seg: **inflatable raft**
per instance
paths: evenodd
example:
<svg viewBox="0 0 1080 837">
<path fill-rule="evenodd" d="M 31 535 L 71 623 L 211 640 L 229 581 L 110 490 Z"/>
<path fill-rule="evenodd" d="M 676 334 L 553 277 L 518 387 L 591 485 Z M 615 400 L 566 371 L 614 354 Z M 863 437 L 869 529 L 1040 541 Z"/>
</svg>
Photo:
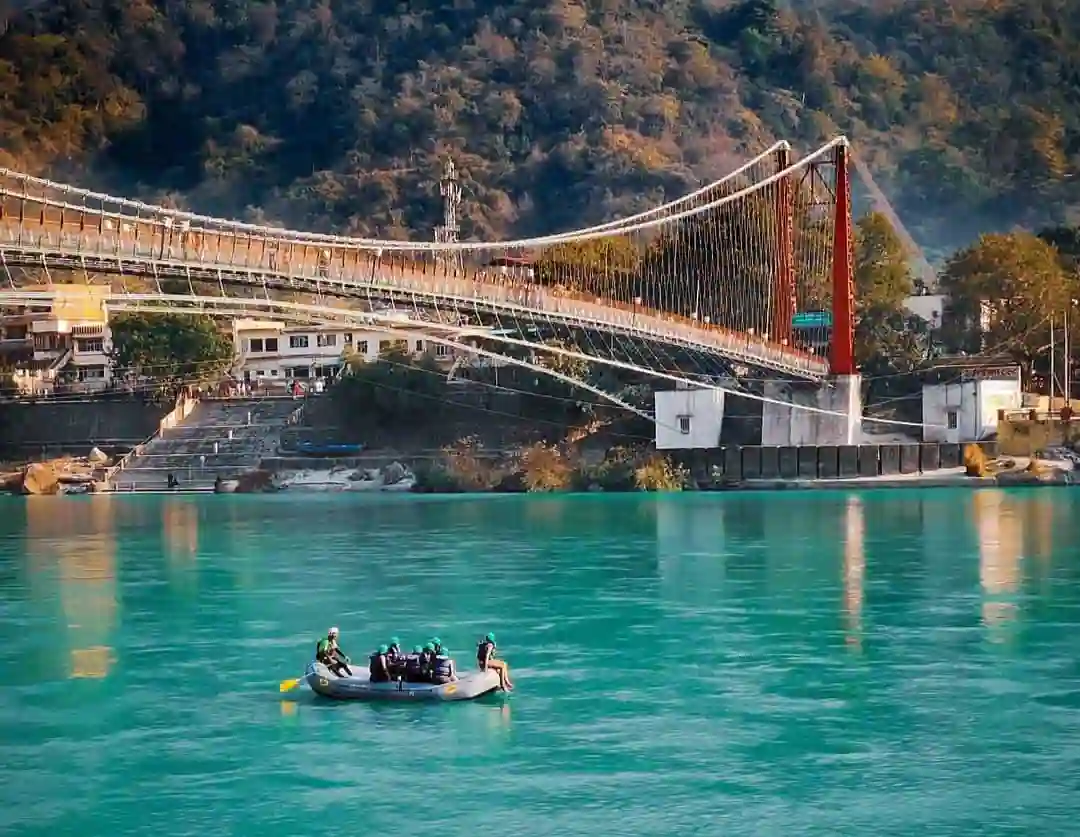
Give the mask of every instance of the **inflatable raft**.
<svg viewBox="0 0 1080 837">
<path fill-rule="evenodd" d="M 459 675 L 456 681 L 444 684 L 436 684 L 405 682 L 371 683 L 368 672 L 355 669 L 352 677 L 340 677 L 330 672 L 324 664 L 316 661 L 309 664 L 305 677 L 306 682 L 313 691 L 324 697 L 341 700 L 392 701 L 452 701 L 473 700 L 496 691 L 499 687 L 498 673 L 492 670 L 467 672 Z"/>
</svg>

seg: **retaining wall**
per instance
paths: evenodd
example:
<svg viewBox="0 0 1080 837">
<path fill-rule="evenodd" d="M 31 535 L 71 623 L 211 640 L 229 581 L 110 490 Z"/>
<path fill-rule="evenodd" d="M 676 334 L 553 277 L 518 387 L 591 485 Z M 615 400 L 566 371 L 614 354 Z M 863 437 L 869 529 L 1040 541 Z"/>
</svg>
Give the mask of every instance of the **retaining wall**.
<svg viewBox="0 0 1080 837">
<path fill-rule="evenodd" d="M 160 419 L 174 407 L 173 402 L 149 403 L 138 400 L 88 400 L 57 403 L 41 402 L 0 404 L 0 449 L 10 455 L 36 455 L 43 451 L 85 453 L 87 448 L 96 445 L 104 449 L 128 448 L 144 440 L 157 430 Z"/>
<path fill-rule="evenodd" d="M 962 466 L 965 445 L 942 443 L 896 444 L 835 446 L 728 446 L 720 448 L 673 452 L 672 456 L 700 483 L 715 482 L 739 483 L 754 480 L 801 480 L 882 477 L 931 472 Z M 983 442 L 978 445 L 991 460 L 998 455 L 997 442 Z"/>
</svg>

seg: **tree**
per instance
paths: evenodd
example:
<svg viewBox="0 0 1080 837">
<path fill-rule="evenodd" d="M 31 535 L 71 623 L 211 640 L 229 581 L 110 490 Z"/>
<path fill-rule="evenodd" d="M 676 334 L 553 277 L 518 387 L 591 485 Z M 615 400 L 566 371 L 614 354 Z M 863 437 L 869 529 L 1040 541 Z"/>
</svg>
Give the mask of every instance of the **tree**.
<svg viewBox="0 0 1080 837">
<path fill-rule="evenodd" d="M 229 335 L 224 333 L 213 318 L 202 315 L 172 314 L 125 314 L 111 320 L 112 347 L 110 356 L 120 373 L 149 378 L 171 387 L 213 381 L 220 377 L 231 365 L 234 355 L 233 343 Z"/>
<path fill-rule="evenodd" d="M 629 300 L 633 275 L 640 261 L 640 252 L 632 236 L 615 234 L 583 241 L 570 241 L 550 246 L 541 252 L 535 264 L 537 281 L 550 286 L 561 286 L 574 291 L 600 294 L 612 298 Z"/>
<path fill-rule="evenodd" d="M 430 355 L 414 358 L 399 343 L 381 354 L 378 360 L 369 363 L 356 356 L 349 359 L 350 372 L 335 389 L 335 399 L 344 406 L 346 413 L 353 413 L 374 419 L 378 423 L 413 420 L 435 420 L 440 416 L 447 394 L 445 373 Z"/>
<path fill-rule="evenodd" d="M 953 347 L 973 352 L 984 351 L 1010 354 L 1029 376 L 1035 359 L 1048 351 L 1050 322 L 1070 302 L 1072 289 L 1056 248 L 1037 236 L 1027 233 L 983 235 L 976 244 L 955 254 L 949 261 L 942 276 L 942 289 L 949 298 L 949 338 Z"/>
<path fill-rule="evenodd" d="M 928 332 L 921 321 L 905 312 L 904 301 L 913 293 L 914 283 L 904 246 L 888 219 L 880 213 L 871 212 L 856 222 L 853 267 L 854 277 L 856 317 L 855 347 L 856 359 L 865 376 L 870 377 L 911 370 L 926 356 Z"/>
</svg>

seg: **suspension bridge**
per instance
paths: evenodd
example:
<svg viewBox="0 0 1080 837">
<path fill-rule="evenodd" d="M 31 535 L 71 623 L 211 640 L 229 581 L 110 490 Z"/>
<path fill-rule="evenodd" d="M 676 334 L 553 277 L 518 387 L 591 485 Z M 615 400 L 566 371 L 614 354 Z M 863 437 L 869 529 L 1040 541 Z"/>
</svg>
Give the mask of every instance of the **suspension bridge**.
<svg viewBox="0 0 1080 837">
<path fill-rule="evenodd" d="M 530 352 L 564 354 L 699 387 L 752 374 L 782 380 L 757 398 L 782 409 L 771 425 L 790 421 L 793 409 L 851 420 L 850 387 L 836 382 L 854 378 L 850 192 L 848 141 L 840 137 L 795 161 L 787 143 L 776 144 L 725 177 L 679 199 L 631 217 L 562 234 L 499 242 L 413 242 L 338 236 L 250 224 L 154 206 L 0 168 L 0 260 L 9 288 L 0 294 L 0 303 L 41 302 L 57 280 L 109 284 L 107 304 L 112 310 L 197 310 L 233 316 L 262 312 L 294 321 L 316 323 L 399 324 L 402 311 L 437 339 L 456 346 L 469 337 Z M 798 315 L 811 311 L 813 328 L 794 328 Z"/>
</svg>

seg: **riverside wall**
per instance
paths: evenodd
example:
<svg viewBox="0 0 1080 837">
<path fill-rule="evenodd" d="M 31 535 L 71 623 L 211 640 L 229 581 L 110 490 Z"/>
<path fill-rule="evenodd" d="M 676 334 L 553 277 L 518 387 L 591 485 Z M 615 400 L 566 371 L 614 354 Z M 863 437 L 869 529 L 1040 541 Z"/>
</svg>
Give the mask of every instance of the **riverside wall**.
<svg viewBox="0 0 1080 837">
<path fill-rule="evenodd" d="M 841 446 L 727 446 L 718 448 L 672 452 L 672 458 L 688 469 L 693 477 L 700 482 L 719 481 L 735 484 L 760 480 L 801 480 L 886 477 L 930 473 L 963 465 L 963 444 L 911 443 L 906 444 L 849 445 Z M 977 443 L 989 460 L 999 456 L 996 442 Z"/>
<path fill-rule="evenodd" d="M 126 400 L 93 400 L 62 402 L 0 403 L 0 456 L 14 459 L 56 455 L 69 452 L 85 455 L 87 448 L 95 445 L 107 452 L 129 449 L 147 438 L 156 431 L 161 420 L 174 406 L 171 402 L 154 403 Z"/>
</svg>

